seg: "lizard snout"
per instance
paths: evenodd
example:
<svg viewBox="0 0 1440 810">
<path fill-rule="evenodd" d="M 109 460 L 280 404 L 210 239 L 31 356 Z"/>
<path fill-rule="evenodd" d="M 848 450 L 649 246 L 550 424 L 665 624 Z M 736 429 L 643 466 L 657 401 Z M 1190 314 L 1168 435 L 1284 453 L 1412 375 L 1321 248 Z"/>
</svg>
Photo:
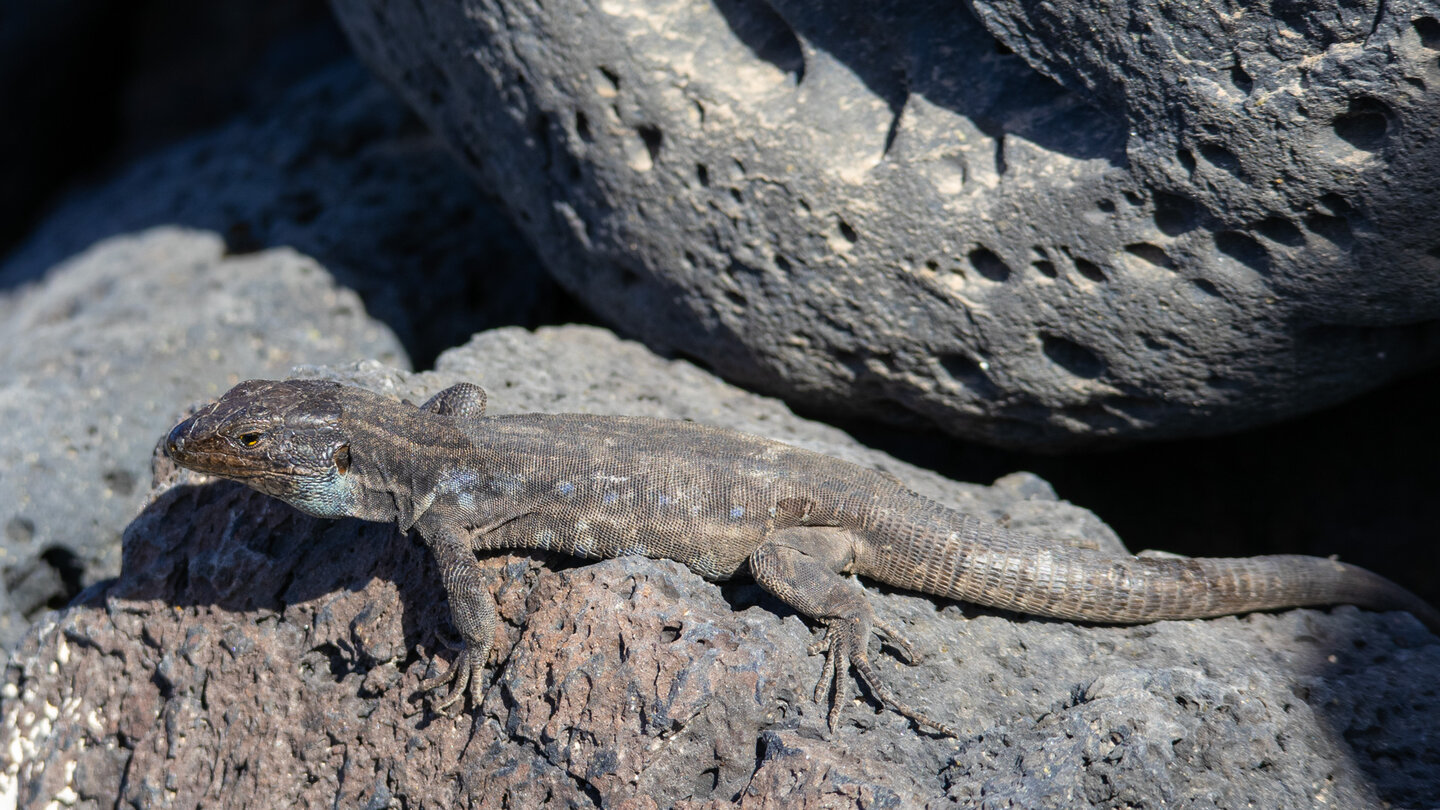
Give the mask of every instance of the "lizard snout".
<svg viewBox="0 0 1440 810">
<path fill-rule="evenodd" d="M 187 420 L 175 426 L 168 435 L 165 444 L 166 454 L 173 458 L 184 451 L 185 435 L 190 424 L 190 420 Z"/>
</svg>

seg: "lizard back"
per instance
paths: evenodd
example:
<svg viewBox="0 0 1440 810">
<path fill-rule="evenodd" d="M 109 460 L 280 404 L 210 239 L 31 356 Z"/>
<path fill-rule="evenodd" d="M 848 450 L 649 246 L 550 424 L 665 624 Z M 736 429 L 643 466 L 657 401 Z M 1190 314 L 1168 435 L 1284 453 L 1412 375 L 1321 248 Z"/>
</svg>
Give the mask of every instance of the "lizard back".
<svg viewBox="0 0 1440 810">
<path fill-rule="evenodd" d="M 493 478 L 493 494 L 525 502 L 549 517 L 550 539 L 539 547 L 594 558 L 639 554 L 676 560 L 709 579 L 725 579 L 741 571 L 749 555 L 775 527 L 797 523 L 781 506 L 788 502 L 816 504 L 815 515 L 856 524 L 876 503 L 904 488 L 887 474 L 825 455 L 761 437 L 689 422 L 641 417 L 570 414 L 521 414 L 487 417 L 471 421 L 463 428 L 475 445 L 479 463 Z"/>
</svg>

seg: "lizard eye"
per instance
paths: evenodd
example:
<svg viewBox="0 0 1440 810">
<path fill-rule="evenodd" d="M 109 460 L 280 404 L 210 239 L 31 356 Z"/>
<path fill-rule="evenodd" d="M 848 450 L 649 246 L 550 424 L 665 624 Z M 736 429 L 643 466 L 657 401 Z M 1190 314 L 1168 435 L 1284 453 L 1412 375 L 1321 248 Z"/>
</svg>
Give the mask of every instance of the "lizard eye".
<svg viewBox="0 0 1440 810">
<path fill-rule="evenodd" d="M 241 444 L 246 447 L 252 447 L 258 444 L 261 438 L 261 434 L 257 432 L 250 432 L 241 435 L 238 437 Z"/>
<path fill-rule="evenodd" d="M 351 463 L 350 453 L 348 445 L 343 445 L 334 452 L 333 461 L 339 474 L 343 475 L 347 473 Z"/>
</svg>

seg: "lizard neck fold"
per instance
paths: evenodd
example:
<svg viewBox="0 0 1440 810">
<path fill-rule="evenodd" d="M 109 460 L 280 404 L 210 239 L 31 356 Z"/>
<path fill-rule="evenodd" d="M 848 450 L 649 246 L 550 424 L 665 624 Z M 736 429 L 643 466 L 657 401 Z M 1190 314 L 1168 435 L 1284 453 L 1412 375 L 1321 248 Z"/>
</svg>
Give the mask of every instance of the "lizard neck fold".
<svg viewBox="0 0 1440 810">
<path fill-rule="evenodd" d="M 455 470 L 474 466 L 478 459 L 477 449 L 450 418 L 414 409 L 357 407 L 344 415 L 343 422 L 350 444 L 351 467 L 346 474 L 353 492 L 354 516 L 362 519 L 396 523 L 404 532 L 410 530 L 446 489 L 446 480 Z"/>
</svg>

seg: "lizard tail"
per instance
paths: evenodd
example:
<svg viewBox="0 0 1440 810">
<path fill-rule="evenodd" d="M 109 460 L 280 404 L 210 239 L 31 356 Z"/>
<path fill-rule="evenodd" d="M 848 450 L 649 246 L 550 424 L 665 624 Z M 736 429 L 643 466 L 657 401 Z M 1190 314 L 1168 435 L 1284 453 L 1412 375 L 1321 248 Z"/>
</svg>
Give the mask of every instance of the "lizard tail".
<svg viewBox="0 0 1440 810">
<path fill-rule="evenodd" d="M 879 527 L 854 563 L 856 573 L 900 586 L 963 601 L 1035 615 L 1103 623 L 1141 623 L 1169 619 L 1191 619 L 1291 607 L 1349 603 L 1372 610 L 1402 610 L 1410 612 L 1435 634 L 1440 635 L 1440 611 L 1400 586 L 1366 569 L 1329 559 L 1299 555 L 1275 555 L 1241 558 L 1142 557 L 1111 554 L 1017 533 L 935 506 L 931 520 L 908 521 L 906 526 Z"/>
</svg>

